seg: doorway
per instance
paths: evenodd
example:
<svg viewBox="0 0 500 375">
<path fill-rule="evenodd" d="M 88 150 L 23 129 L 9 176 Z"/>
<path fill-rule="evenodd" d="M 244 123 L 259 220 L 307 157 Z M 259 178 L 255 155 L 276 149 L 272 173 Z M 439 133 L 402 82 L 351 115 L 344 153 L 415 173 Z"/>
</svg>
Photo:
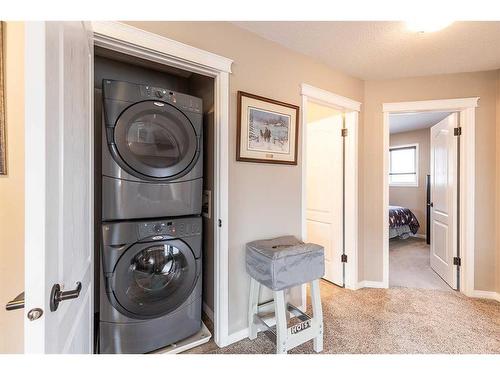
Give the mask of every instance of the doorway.
<svg viewBox="0 0 500 375">
<path fill-rule="evenodd" d="M 448 225 L 448 221 L 453 221 L 456 204 L 456 199 L 447 200 L 447 189 L 452 199 L 456 186 L 457 138 L 453 138 L 453 129 L 458 126 L 456 113 L 452 112 L 415 112 L 390 114 L 389 165 L 389 287 L 403 287 L 444 290 L 450 290 L 457 283 L 456 270 L 450 269 L 453 263 L 448 261 L 449 253 L 453 252 L 453 239 L 456 234 L 452 225 Z M 449 238 L 443 238 L 443 230 L 447 232 Z"/>
<path fill-rule="evenodd" d="M 325 247 L 325 280 L 342 287 L 356 289 L 357 283 L 357 128 L 360 103 L 305 84 L 302 87 L 302 125 L 302 236 L 305 241 L 317 243 Z"/>
<path fill-rule="evenodd" d="M 385 103 L 383 107 L 384 116 L 383 221 L 384 240 L 383 263 L 384 287 L 390 287 L 390 238 L 410 237 L 425 249 L 427 239 L 425 233 L 419 232 L 419 226 L 423 225 L 430 234 L 430 244 L 427 251 L 429 269 L 447 283 L 443 287 L 459 290 L 469 295 L 473 288 L 474 200 L 474 146 L 475 110 L 479 98 L 436 100 L 415 102 Z M 428 147 L 429 177 L 422 175 L 422 169 L 418 168 L 420 145 L 407 141 L 398 146 L 391 139 L 391 128 L 394 122 L 405 123 L 399 116 L 406 116 L 406 121 L 413 116 L 420 116 L 420 124 L 423 117 L 436 117 L 434 123 L 427 125 L 429 141 Z M 429 181 L 429 200 L 425 202 L 429 210 L 429 222 L 424 211 L 421 224 L 412 209 L 396 204 L 399 198 L 395 196 L 390 197 L 390 189 L 399 186 L 408 189 L 425 183 Z M 395 244 L 392 249 L 397 252 L 402 247 Z M 414 160 L 413 169 L 410 160 Z"/>
<path fill-rule="evenodd" d="M 345 127 L 343 113 L 336 109 L 313 102 L 309 104 L 307 114 L 307 123 L 304 124 L 306 135 L 306 195 L 307 200 L 306 217 L 307 242 L 312 242 L 322 245 L 325 250 L 325 272 L 324 279 L 341 287 L 345 287 L 345 264 L 342 260 L 345 254 L 344 235 L 344 155 L 344 140 L 341 133 Z"/>
</svg>

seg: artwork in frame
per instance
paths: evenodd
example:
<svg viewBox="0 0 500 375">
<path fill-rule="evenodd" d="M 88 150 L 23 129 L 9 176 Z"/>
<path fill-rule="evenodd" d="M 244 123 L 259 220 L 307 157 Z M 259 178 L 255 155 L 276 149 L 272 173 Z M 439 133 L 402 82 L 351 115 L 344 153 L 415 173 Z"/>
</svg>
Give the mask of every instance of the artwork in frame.
<svg viewBox="0 0 500 375">
<path fill-rule="evenodd" d="M 0 21 L 0 175 L 7 175 L 6 150 L 6 140 L 5 117 L 5 112 L 4 89 L 4 73 L 3 60 L 4 62 L 3 53 L 3 29 L 4 23 Z"/>
<path fill-rule="evenodd" d="M 237 145 L 237 161 L 265 163 L 297 165 L 299 108 L 298 106 L 244 92 L 238 90 L 238 104 Z"/>
</svg>

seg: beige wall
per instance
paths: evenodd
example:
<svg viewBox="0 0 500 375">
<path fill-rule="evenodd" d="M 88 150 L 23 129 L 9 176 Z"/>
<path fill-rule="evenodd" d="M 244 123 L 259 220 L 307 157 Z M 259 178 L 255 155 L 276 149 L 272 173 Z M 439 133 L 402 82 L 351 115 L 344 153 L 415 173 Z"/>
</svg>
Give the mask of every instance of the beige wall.
<svg viewBox="0 0 500 375">
<path fill-rule="evenodd" d="M 8 175 L 0 177 L 0 353 L 23 353 L 23 310 L 5 312 L 4 304 L 24 290 L 24 98 L 23 94 L 24 88 L 24 27 L 22 22 L 7 22 L 4 31 L 4 47 L 6 110 L 7 150 Z"/>
<path fill-rule="evenodd" d="M 391 102 L 480 96 L 481 99 L 476 114 L 476 212 L 475 223 L 476 227 L 475 250 L 475 288 L 481 290 L 495 290 L 495 266 L 498 249 L 494 234 L 496 230 L 494 203 L 497 189 L 495 164 L 496 150 L 495 140 L 496 134 L 496 110 L 498 83 L 498 71 L 486 71 L 488 72 L 467 73 L 378 81 L 365 81 L 364 111 L 365 119 L 360 134 L 360 154 L 363 170 L 363 176 L 360 187 L 362 191 L 362 232 L 363 238 L 360 247 L 365 279 L 376 281 L 382 280 L 382 191 L 382 146 L 383 126 L 382 103 Z"/>
<path fill-rule="evenodd" d="M 418 187 L 389 187 L 389 201 L 390 205 L 395 205 L 409 208 L 415 215 L 420 224 L 418 234 L 426 235 L 426 199 L 427 195 L 426 182 L 426 176 L 430 170 L 430 128 L 420 130 L 398 133 L 390 135 L 390 146 L 398 146 L 410 144 L 418 144 L 419 154 L 418 167 L 419 165 Z"/>
<path fill-rule="evenodd" d="M 230 80 L 230 111 L 229 220 L 229 306 L 230 334 L 247 327 L 246 317 L 248 290 L 248 279 L 244 265 L 244 245 L 251 240 L 289 234 L 301 236 L 301 166 L 284 166 L 236 162 L 236 91 L 241 90 L 290 103 L 300 106 L 300 83 L 307 83 L 363 102 L 363 82 L 333 70 L 305 56 L 287 49 L 228 23 L 216 22 L 129 22 L 135 26 L 235 60 Z"/>
</svg>

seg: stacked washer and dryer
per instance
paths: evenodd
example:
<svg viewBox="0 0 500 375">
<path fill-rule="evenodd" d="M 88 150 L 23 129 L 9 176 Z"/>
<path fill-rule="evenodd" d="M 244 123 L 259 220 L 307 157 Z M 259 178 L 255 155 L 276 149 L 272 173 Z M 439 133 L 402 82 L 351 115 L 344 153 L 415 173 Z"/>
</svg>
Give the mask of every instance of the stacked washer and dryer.
<svg viewBox="0 0 500 375">
<path fill-rule="evenodd" d="M 201 99 L 162 88 L 111 80 L 102 80 L 104 119 L 102 134 L 102 231 L 99 318 L 99 353 L 146 353 L 169 345 L 194 334 L 201 329 L 202 289 L 202 232 L 201 205 L 203 180 L 202 103 Z"/>
</svg>

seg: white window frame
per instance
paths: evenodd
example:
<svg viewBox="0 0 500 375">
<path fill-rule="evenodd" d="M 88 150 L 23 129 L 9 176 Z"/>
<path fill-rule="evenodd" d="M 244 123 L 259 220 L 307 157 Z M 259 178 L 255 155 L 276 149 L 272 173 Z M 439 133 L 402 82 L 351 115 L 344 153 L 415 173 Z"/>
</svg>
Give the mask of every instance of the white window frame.
<svg viewBox="0 0 500 375">
<path fill-rule="evenodd" d="M 392 146 L 389 147 L 389 169 L 388 173 L 389 181 L 389 186 L 394 187 L 419 187 L 419 144 L 415 143 L 411 144 Z M 391 163 L 390 152 L 394 150 L 408 148 L 412 148 L 415 147 L 415 164 L 416 178 L 415 182 L 404 183 L 398 182 L 390 182 Z"/>
</svg>

